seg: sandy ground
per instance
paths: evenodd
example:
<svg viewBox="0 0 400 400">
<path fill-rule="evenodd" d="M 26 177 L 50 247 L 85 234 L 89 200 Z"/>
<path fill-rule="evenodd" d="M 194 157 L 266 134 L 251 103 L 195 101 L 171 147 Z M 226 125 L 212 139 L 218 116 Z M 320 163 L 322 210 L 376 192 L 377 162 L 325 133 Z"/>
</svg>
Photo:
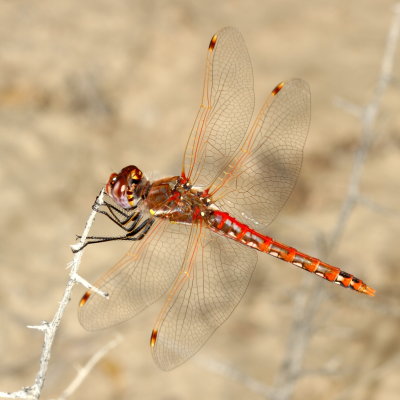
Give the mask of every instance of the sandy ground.
<svg viewBox="0 0 400 400">
<path fill-rule="evenodd" d="M 179 173 L 182 151 L 200 100 L 204 57 L 210 36 L 223 25 L 237 26 L 245 37 L 253 63 L 258 106 L 277 82 L 294 76 L 309 81 L 312 92 L 312 122 L 301 176 L 290 202 L 270 228 L 271 236 L 316 256 L 323 254 L 324 242 L 334 229 L 347 189 L 354 157 L 361 135 L 360 119 L 335 104 L 337 97 L 361 106 L 369 102 L 375 88 L 392 15 L 392 0 L 323 1 L 147 1 L 50 1 L 30 2 L 15 0 L 0 2 L 0 183 L 3 198 L 0 213 L 0 355 L 0 390 L 15 390 L 34 382 L 43 335 L 24 326 L 52 318 L 67 280 L 66 266 L 72 257 L 69 246 L 82 230 L 94 198 L 112 171 L 133 162 L 154 177 Z M 83 290 L 77 286 L 55 343 L 43 398 L 57 397 L 74 377 L 77 369 L 119 332 L 125 339 L 97 365 L 71 399 L 257 399 L 263 397 L 242 380 L 281 387 L 290 383 L 289 374 L 282 374 L 283 362 L 294 353 L 306 322 L 293 332 L 293 325 L 302 309 L 296 293 L 310 293 L 304 300 L 316 305 L 308 342 L 297 347 L 305 352 L 301 375 L 294 377 L 293 399 L 386 399 L 399 399 L 400 343 L 399 246 L 400 224 L 399 55 L 397 51 L 393 81 L 384 96 L 375 127 L 376 135 L 362 174 L 361 194 L 380 207 L 358 205 L 352 212 L 336 247 L 325 260 L 359 276 L 378 290 L 374 300 L 332 285 L 267 256 L 262 257 L 246 296 L 231 318 L 193 359 L 171 373 L 162 372 L 154 365 L 148 347 L 149 335 L 160 303 L 122 326 L 97 333 L 87 333 L 77 322 L 76 305 Z M 85 254 L 81 274 L 91 280 L 112 265 L 127 245 L 122 244 L 91 247 Z M 97 231 L 108 232 L 109 226 L 98 220 Z M 215 371 L 216 362 L 226 367 Z"/>
</svg>

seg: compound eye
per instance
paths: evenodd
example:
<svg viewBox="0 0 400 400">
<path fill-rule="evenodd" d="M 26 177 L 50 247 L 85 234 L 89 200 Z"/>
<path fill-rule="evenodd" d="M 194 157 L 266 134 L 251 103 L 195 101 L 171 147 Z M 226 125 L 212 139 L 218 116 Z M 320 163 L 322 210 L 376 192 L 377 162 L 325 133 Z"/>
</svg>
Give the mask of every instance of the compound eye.
<svg viewBox="0 0 400 400">
<path fill-rule="evenodd" d="M 118 179 L 118 175 L 116 173 L 112 173 L 110 177 L 108 183 L 109 181 L 109 185 L 112 187 L 114 186 Z"/>
</svg>

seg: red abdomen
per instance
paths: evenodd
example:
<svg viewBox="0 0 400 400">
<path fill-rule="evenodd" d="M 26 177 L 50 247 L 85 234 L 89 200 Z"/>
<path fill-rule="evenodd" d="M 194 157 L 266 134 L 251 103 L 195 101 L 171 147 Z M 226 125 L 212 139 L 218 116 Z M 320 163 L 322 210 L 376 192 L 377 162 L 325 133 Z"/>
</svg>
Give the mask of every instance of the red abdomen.
<svg viewBox="0 0 400 400">
<path fill-rule="evenodd" d="M 291 263 L 298 267 L 313 273 L 327 280 L 363 293 L 373 296 L 376 291 L 369 287 L 361 280 L 348 273 L 343 271 L 339 268 L 330 265 L 308 255 L 302 253 L 293 248 L 280 243 L 269 237 L 263 235 L 238 221 L 227 213 L 219 211 L 213 211 L 208 218 L 209 228 L 217 233 L 237 241 L 243 244 L 254 248 L 262 252 Z"/>
</svg>

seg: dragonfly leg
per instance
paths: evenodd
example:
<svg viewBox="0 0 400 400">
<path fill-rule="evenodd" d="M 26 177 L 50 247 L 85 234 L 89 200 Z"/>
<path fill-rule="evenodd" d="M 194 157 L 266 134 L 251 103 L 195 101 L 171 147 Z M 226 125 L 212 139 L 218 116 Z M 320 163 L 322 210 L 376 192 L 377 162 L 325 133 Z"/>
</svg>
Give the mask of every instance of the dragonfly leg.
<svg viewBox="0 0 400 400">
<path fill-rule="evenodd" d="M 122 210 L 110 203 L 104 202 L 101 204 L 98 203 L 98 199 L 97 197 L 94 203 L 92 209 L 101 214 L 106 216 L 114 223 L 124 230 L 127 234 L 118 236 L 88 236 L 85 242 L 79 248 L 71 250 L 75 253 L 80 251 L 88 245 L 90 244 L 121 240 L 137 241 L 142 239 L 146 234 L 154 222 L 154 218 L 148 218 L 139 224 L 142 217 L 141 213 L 135 210 L 136 206 L 129 210 Z M 98 208 L 104 205 L 108 210 L 102 210 Z M 82 238 L 78 234 L 77 239 Z"/>
<path fill-rule="evenodd" d="M 103 236 L 88 236 L 86 241 L 78 249 L 72 249 L 73 253 L 76 253 L 80 251 L 90 244 L 100 243 L 121 240 L 135 241 L 140 240 L 145 236 L 153 224 L 155 220 L 151 218 L 149 218 L 144 221 L 138 226 L 136 227 L 138 221 L 131 225 L 131 230 L 124 235 L 118 236 L 109 236 L 111 237 Z"/>
<path fill-rule="evenodd" d="M 141 240 L 147 233 L 155 221 L 155 219 L 152 219 L 148 218 L 148 219 L 144 221 L 141 225 L 127 234 L 126 237 L 129 237 L 127 238 L 134 236 L 135 240 Z M 140 233 L 140 235 L 136 236 L 138 233 Z"/>
<path fill-rule="evenodd" d="M 113 222 L 123 229 L 128 232 L 132 231 L 132 230 L 137 223 L 141 216 L 139 212 L 135 211 L 136 207 L 126 212 L 123 211 L 108 202 L 104 202 L 103 206 L 106 206 L 108 211 L 100 210 L 95 202 L 92 207 L 95 211 L 101 214 L 106 216 Z M 133 222 L 130 226 L 126 226 L 129 222 Z"/>
<path fill-rule="evenodd" d="M 131 225 L 131 228 L 126 235 L 123 235 L 114 237 L 92 236 L 87 236 L 87 239 L 94 240 L 106 241 L 115 240 L 139 240 L 144 237 L 144 236 L 148 231 L 154 222 L 154 219 L 149 218 L 144 221 L 137 227 L 136 228 L 137 223 L 136 221 L 135 225 Z M 140 238 L 136 235 L 141 232 Z M 78 239 L 82 236 L 77 236 Z"/>
</svg>

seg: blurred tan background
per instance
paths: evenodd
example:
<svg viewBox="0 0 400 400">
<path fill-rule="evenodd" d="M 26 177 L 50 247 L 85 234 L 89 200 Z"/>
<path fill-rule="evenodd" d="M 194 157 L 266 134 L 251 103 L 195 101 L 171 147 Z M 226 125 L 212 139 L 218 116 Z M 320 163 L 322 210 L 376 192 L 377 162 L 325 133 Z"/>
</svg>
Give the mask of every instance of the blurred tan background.
<svg viewBox="0 0 400 400">
<path fill-rule="evenodd" d="M 101 0 L 39 1 L 0 1 L 0 182 L 2 197 L 0 212 L 0 390 L 16 390 L 33 382 L 42 346 L 42 334 L 24 327 L 52 318 L 67 279 L 66 266 L 72 257 L 69 245 L 82 230 L 95 197 L 111 172 L 133 162 L 152 177 L 179 173 L 182 152 L 199 104 L 207 44 L 212 34 L 225 25 L 236 26 L 244 35 L 253 64 L 258 107 L 277 82 L 297 76 L 309 81 L 312 93 L 312 122 L 305 152 L 302 174 L 290 202 L 270 228 L 271 236 L 317 257 L 323 255 L 324 243 L 335 225 L 346 193 L 354 156 L 362 133 L 360 119 L 335 105 L 337 97 L 362 106 L 372 99 L 393 14 L 393 0 L 323 1 L 111 1 Z M 282 388 L 292 382 L 287 399 L 399 399 L 400 387 L 400 292 L 399 247 L 400 223 L 399 50 L 394 65 L 394 79 L 386 92 L 378 116 L 375 140 L 367 159 L 361 186 L 362 194 L 380 207 L 356 206 L 337 245 L 325 260 L 356 275 L 378 290 L 374 299 L 346 291 L 263 254 L 244 300 L 197 356 L 168 374 L 155 368 L 147 344 L 160 303 L 131 321 L 115 329 L 94 333 L 83 331 L 76 318 L 76 305 L 83 290 L 77 287 L 56 339 L 43 398 L 57 398 L 76 374 L 76 368 L 120 332 L 125 339 L 99 363 L 71 399 L 260 399 L 260 384 Z M 86 250 L 80 272 L 85 278 L 93 280 L 117 260 L 128 244 L 102 244 Z M 300 365 L 301 375 L 292 377 L 284 370 L 286 360 L 302 360 L 292 353 L 298 347 L 305 357 Z M 299 324 L 301 300 L 315 304 L 312 323 Z M 98 219 L 97 232 L 110 232 L 110 226 Z M 302 337 L 310 337 L 309 341 L 296 347 Z M 298 297 L 305 291 L 317 297 Z"/>
</svg>

